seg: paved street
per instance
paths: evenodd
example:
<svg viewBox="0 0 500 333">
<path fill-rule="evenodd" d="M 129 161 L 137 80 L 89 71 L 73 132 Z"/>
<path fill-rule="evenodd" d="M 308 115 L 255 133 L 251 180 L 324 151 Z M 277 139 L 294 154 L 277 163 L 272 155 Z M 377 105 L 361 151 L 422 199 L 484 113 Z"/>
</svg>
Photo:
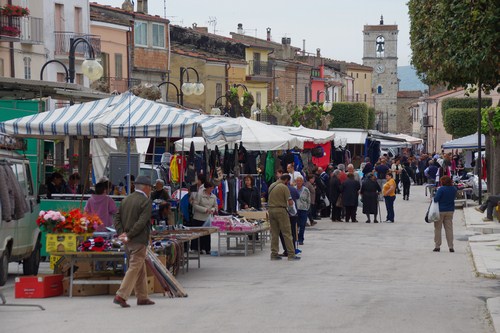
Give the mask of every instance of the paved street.
<svg viewBox="0 0 500 333">
<path fill-rule="evenodd" d="M 445 240 L 440 253 L 433 253 L 433 226 L 422 221 L 428 203 L 423 187 L 412 187 L 411 201 L 396 200 L 396 224 L 366 224 L 364 216 L 357 216 L 361 223 L 333 223 L 326 219 L 306 230 L 301 262 L 269 261 L 269 248 L 248 257 L 234 256 L 202 257 L 202 269 L 193 268 L 178 278 L 190 295 L 184 299 L 168 299 L 156 294 L 151 297 L 158 303 L 150 307 L 136 307 L 134 297 L 130 300 L 132 308 L 124 310 L 112 304 L 112 296 L 103 296 L 71 299 L 64 297 L 37 300 L 13 299 L 13 276 L 4 291 L 10 303 L 39 303 L 46 307 L 46 311 L 28 308 L 0 308 L 0 326 L 2 332 L 31 332 L 35 329 L 42 332 L 120 331 L 124 332 L 162 330 L 189 332 L 373 332 L 494 332 L 488 317 L 485 299 L 498 296 L 500 289 L 497 280 L 475 276 L 473 264 L 467 249 L 467 238 L 475 233 L 465 230 L 462 210 L 458 209 L 455 216 L 455 253 L 448 253 Z M 217 242 L 215 237 L 212 244 L 214 250 Z M 11 265 L 13 274 L 17 265 Z"/>
</svg>

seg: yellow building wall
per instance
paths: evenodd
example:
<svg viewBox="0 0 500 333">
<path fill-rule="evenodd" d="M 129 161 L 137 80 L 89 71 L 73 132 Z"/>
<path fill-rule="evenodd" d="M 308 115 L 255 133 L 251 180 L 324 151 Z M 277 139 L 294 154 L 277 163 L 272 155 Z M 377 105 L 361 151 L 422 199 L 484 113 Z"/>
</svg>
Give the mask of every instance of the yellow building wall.
<svg viewBox="0 0 500 333">
<path fill-rule="evenodd" d="M 372 72 L 362 70 L 348 69 L 346 72 L 354 78 L 354 82 L 353 101 L 356 102 L 356 93 L 359 93 L 359 98 L 358 102 L 365 102 L 369 106 L 373 106 L 372 85 Z M 366 93 L 366 102 L 364 97 Z"/>
</svg>

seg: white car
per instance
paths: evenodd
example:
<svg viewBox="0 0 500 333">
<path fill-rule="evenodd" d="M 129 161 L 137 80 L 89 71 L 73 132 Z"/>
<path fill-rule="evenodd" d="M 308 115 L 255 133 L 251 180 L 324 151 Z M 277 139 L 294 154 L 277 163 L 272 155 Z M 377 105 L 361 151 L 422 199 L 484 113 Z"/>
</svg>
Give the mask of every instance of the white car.
<svg viewBox="0 0 500 333">
<path fill-rule="evenodd" d="M 23 274 L 28 275 L 37 275 L 40 261 L 41 233 L 36 223 L 39 212 L 29 161 L 24 157 L 13 150 L 0 149 L 0 168 L 4 168 L 0 172 L 0 253 L 0 287 L 7 283 L 9 262 L 23 262 Z M 8 169 L 13 170 L 9 177 Z"/>
</svg>

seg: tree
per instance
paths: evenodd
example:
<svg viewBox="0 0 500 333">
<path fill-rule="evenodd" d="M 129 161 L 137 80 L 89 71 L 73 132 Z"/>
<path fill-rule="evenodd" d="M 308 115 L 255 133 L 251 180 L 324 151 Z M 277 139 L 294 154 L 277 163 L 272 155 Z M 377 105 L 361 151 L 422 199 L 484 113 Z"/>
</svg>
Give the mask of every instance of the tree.
<svg viewBox="0 0 500 333">
<path fill-rule="evenodd" d="M 292 125 L 297 127 L 301 125 L 308 128 L 324 130 L 328 130 L 328 126 L 332 120 L 332 116 L 325 112 L 322 105 L 313 102 L 306 105 L 301 109 L 297 107 L 292 115 Z"/>
<path fill-rule="evenodd" d="M 500 166 L 500 153 L 498 153 L 498 146 L 500 143 L 500 106 L 493 107 L 482 109 L 482 123 L 481 121 L 482 131 L 487 137 L 491 138 L 491 140 L 486 140 L 486 154 L 491 157 L 488 160 L 488 177 L 489 181 L 488 184 L 490 193 L 496 194 L 500 193 L 500 173 L 494 168 Z"/>
<path fill-rule="evenodd" d="M 476 110 L 468 108 L 452 108 L 446 110 L 445 116 L 443 120 L 444 127 L 447 133 L 452 135 L 454 139 L 462 137 L 473 134 L 477 131 L 477 127 Z"/>
<path fill-rule="evenodd" d="M 367 129 L 369 124 L 369 110 L 366 103 L 354 103 L 340 102 L 338 103 L 334 103 L 330 114 L 333 115 L 333 119 L 330 124 L 330 128 L 352 128 Z"/>
<path fill-rule="evenodd" d="M 460 87 L 468 87 L 474 84 L 478 90 L 478 110 L 477 114 L 478 132 L 482 132 L 479 124 L 481 117 L 481 92 L 496 89 L 500 81 L 500 53 L 498 48 L 500 44 L 500 35 L 498 31 L 498 20 L 500 16 L 500 7 L 496 2 L 487 0 L 409 0 L 408 4 L 410 20 L 410 42 L 413 54 L 412 63 L 418 74 L 427 85 L 446 83 L 449 89 Z M 492 149 L 493 154 L 500 154 L 499 149 Z M 494 188 L 498 188 L 500 184 L 495 184 Z M 488 134 L 487 140 L 492 140 Z M 496 181 L 500 182 L 500 176 Z"/>
<path fill-rule="evenodd" d="M 254 103 L 254 99 L 252 95 L 248 91 L 244 91 L 243 96 L 242 104 L 240 104 L 240 98 L 237 87 L 231 87 L 226 96 L 234 112 L 235 117 L 243 116 L 247 118 L 251 118 L 251 108 Z"/>
</svg>

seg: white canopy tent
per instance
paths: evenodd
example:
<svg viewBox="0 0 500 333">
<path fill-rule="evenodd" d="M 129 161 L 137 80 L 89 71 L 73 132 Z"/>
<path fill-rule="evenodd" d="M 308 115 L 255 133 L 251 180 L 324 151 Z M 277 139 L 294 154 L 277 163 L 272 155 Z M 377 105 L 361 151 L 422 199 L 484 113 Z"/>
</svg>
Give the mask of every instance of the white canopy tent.
<svg viewBox="0 0 500 333">
<path fill-rule="evenodd" d="M 419 138 L 404 134 L 395 134 L 394 137 L 399 138 L 405 139 L 406 141 L 407 142 L 413 145 L 423 144 L 423 139 Z"/>
<path fill-rule="evenodd" d="M 366 139 L 368 135 L 368 131 L 366 130 L 360 129 L 338 128 L 333 128 L 329 130 L 331 131 L 335 134 L 335 138 L 346 139 L 347 144 L 365 144 Z"/>
<path fill-rule="evenodd" d="M 126 93 L 100 100 L 84 103 L 11 120 L 0 123 L 0 132 L 15 136 L 38 138 L 57 138 L 62 139 L 69 136 L 89 137 L 93 138 L 130 137 L 134 138 L 147 137 L 192 137 L 196 134 L 197 128 L 201 127 L 201 133 L 207 142 L 228 141 L 233 141 L 241 139 L 241 126 L 233 122 L 227 122 L 227 118 L 206 116 L 190 110 L 182 109 L 140 98 L 130 93 Z"/>
<path fill-rule="evenodd" d="M 303 148 L 303 141 L 299 137 L 276 130 L 275 126 L 269 125 L 243 117 L 234 118 L 220 117 L 216 118 L 222 118 L 234 124 L 240 125 L 242 128 L 241 140 L 236 141 L 241 142 L 246 149 L 252 151 L 262 151 L 285 150 L 295 148 L 293 147 Z M 195 142 L 195 151 L 202 151 L 206 141 L 198 138 L 179 140 L 175 142 L 175 147 L 177 151 L 182 151 L 184 142 L 184 151 L 189 151 L 191 142 Z M 227 142 L 216 142 L 216 143 L 208 145 L 208 148 L 213 148 L 215 144 L 222 149 Z"/>
<path fill-rule="evenodd" d="M 445 142 L 440 146 L 444 149 L 477 149 L 478 145 L 478 133 L 476 132 L 476 133 L 471 135 L 452 140 Z M 481 135 L 482 148 L 485 148 L 485 139 L 486 141 L 484 134 Z"/>
<path fill-rule="evenodd" d="M 314 129 L 310 129 L 302 126 L 297 127 L 281 126 L 273 125 L 273 127 L 291 135 L 299 137 L 303 141 L 308 142 L 312 142 L 316 144 L 323 144 L 328 142 L 334 140 L 335 136 L 335 133 L 331 131 L 327 131 Z"/>
</svg>

